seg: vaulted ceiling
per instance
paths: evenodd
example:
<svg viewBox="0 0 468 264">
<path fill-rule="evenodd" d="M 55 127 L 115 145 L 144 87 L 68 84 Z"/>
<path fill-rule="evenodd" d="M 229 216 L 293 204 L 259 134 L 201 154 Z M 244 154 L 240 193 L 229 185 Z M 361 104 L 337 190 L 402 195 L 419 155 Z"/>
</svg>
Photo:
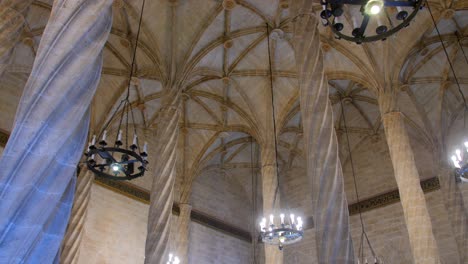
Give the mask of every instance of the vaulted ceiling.
<svg viewBox="0 0 468 264">
<path fill-rule="evenodd" d="M 180 124 L 185 141 L 182 175 L 196 181 L 196 175 L 215 171 L 235 175 L 246 192 L 250 192 L 248 177 L 250 168 L 257 167 L 259 151 L 255 144 L 255 165 L 251 165 L 250 136 L 261 144 L 270 130 L 271 106 L 267 41 L 267 23 L 272 35 L 270 39 L 273 76 L 275 115 L 279 136 L 279 159 L 284 172 L 295 170 L 297 176 L 305 171 L 298 86 L 291 35 L 291 22 L 287 1 L 241 0 L 231 1 L 209 0 L 164 0 L 148 1 L 145 6 L 132 83 L 130 90 L 130 100 L 135 110 L 136 125 L 142 130 L 157 128 L 157 119 L 165 95 L 172 88 L 183 90 L 183 103 Z M 348 164 L 349 158 L 342 111 L 343 106 L 349 134 L 351 150 L 361 169 L 358 174 L 376 174 L 375 182 L 389 182 L 379 188 L 365 188 L 364 198 L 396 188 L 386 147 L 378 104 L 377 95 L 382 89 L 399 89 L 400 107 L 405 116 L 415 150 L 422 178 L 434 177 L 435 169 L 432 160 L 443 157 L 449 130 L 461 116 L 462 101 L 442 48 L 427 10 L 423 9 L 411 25 L 386 41 L 359 45 L 336 39 L 328 28 L 321 28 L 321 37 L 327 76 L 330 84 L 330 99 L 333 106 L 341 157 L 347 179 L 347 188 L 351 188 Z M 115 0 L 113 7 L 114 19 L 110 36 L 104 50 L 104 64 L 101 82 L 92 106 L 92 130 L 98 131 L 125 95 L 131 66 L 142 1 Z M 1 81 L 0 111 L 7 114 L 0 122 L 2 129 L 10 130 L 18 100 L 31 68 L 53 1 L 35 0 L 27 17 L 28 24 L 22 42 L 15 47 L 13 59 Z M 468 94 L 468 67 L 461 49 L 468 47 L 468 0 L 431 2 L 441 33 L 465 94 Z M 382 143 L 384 151 L 375 160 L 385 164 L 379 169 L 369 165 L 368 155 Z M 135 183 L 146 188 L 151 179 L 146 178 Z M 454 31 L 461 32 L 464 37 L 458 44 Z"/>
</svg>

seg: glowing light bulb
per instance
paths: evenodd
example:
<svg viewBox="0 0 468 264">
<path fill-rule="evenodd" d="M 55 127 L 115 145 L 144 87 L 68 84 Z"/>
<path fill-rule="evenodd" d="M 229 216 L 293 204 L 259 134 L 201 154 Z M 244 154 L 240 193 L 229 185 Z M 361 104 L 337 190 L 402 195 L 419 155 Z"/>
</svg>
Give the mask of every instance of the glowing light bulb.
<svg viewBox="0 0 468 264">
<path fill-rule="evenodd" d="M 119 171 L 120 167 L 118 164 L 113 164 L 111 167 L 114 172 L 115 172 Z"/>
<path fill-rule="evenodd" d="M 290 214 L 291 225 L 295 224 L 295 215 L 294 214 Z"/>
<path fill-rule="evenodd" d="M 177 257 L 175 257 L 174 260 L 174 264 L 179 264 L 180 262 L 179 258 Z"/>
<path fill-rule="evenodd" d="M 169 255 L 169 261 L 172 261 L 173 257 L 173 255 L 171 252 Z"/>
<path fill-rule="evenodd" d="M 370 13 L 372 14 L 376 14 L 380 13 L 381 9 L 381 7 L 377 5 L 373 5 L 370 9 Z"/>
<path fill-rule="evenodd" d="M 464 143 L 464 144 L 467 149 L 468 152 L 468 141 L 467 141 L 465 142 Z"/>
<path fill-rule="evenodd" d="M 284 220 L 285 216 L 284 214 L 280 214 L 281 224 L 284 224 Z"/>
<path fill-rule="evenodd" d="M 297 219 L 297 228 L 298 230 L 302 229 L 303 223 L 302 219 L 303 218 L 299 217 Z"/>
<path fill-rule="evenodd" d="M 370 15 L 376 15 L 380 13 L 384 7 L 384 4 L 382 0 L 369 0 L 365 6 L 365 12 Z"/>
<path fill-rule="evenodd" d="M 272 213 L 269 217 L 270 221 L 270 225 L 274 225 L 274 216 Z"/>
<path fill-rule="evenodd" d="M 462 160 L 461 153 L 460 149 L 456 149 L 455 153 L 456 153 L 458 160 L 461 161 Z"/>
<path fill-rule="evenodd" d="M 286 239 L 284 236 L 280 236 L 279 239 L 280 242 L 283 243 L 287 240 Z"/>
<path fill-rule="evenodd" d="M 451 158 L 455 167 L 457 168 L 461 168 L 461 167 L 457 158 L 454 154 Z"/>
</svg>

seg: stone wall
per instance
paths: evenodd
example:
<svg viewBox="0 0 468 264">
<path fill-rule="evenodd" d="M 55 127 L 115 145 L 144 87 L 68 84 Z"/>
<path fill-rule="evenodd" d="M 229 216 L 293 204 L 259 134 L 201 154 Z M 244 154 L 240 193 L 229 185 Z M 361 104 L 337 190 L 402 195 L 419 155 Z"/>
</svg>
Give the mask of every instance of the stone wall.
<svg viewBox="0 0 468 264">
<path fill-rule="evenodd" d="M 124 196 L 95 184 L 94 184 L 91 191 L 91 197 L 87 214 L 78 262 L 80 264 L 114 264 L 143 263 L 146 234 L 148 210 L 148 205 Z"/>
<path fill-rule="evenodd" d="M 189 264 L 209 264 L 213 263 L 220 264 L 246 264 L 251 263 L 251 257 L 252 247 L 250 243 L 238 239 L 206 227 L 196 223 L 192 222 L 191 225 L 189 252 Z"/>
</svg>

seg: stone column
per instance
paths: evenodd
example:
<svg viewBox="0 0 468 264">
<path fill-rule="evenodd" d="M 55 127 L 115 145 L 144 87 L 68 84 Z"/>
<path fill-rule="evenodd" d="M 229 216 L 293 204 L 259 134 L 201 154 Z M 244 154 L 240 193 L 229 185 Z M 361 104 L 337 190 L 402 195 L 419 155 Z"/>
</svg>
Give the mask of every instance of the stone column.
<svg viewBox="0 0 468 264">
<path fill-rule="evenodd" d="M 25 14 L 31 4 L 34 0 L 23 0 L 19 1 L 11 0 L 0 0 L 0 76 L 2 75 L 5 69 L 8 64 L 12 50 L 16 45 L 20 39 L 22 34 L 25 23 Z"/>
<path fill-rule="evenodd" d="M 420 180 L 409 138 L 405 126 L 402 114 L 397 111 L 396 102 L 397 100 L 396 89 L 390 89 L 387 91 L 382 91 L 379 95 L 379 105 L 383 121 L 384 128 L 396 179 L 400 195 L 401 202 L 408 231 L 411 249 L 415 264 L 436 264 L 440 263 L 437 245 L 433 233 L 431 220 L 428 211 L 423 191 L 420 185 Z"/>
<path fill-rule="evenodd" d="M 55 0 L 52 11 L 41 41 L 31 74 L 25 87 L 16 113 L 14 126 L 10 139 L 0 160 L 0 259 L 0 263 L 53 263 L 58 261 L 60 244 L 64 235 L 72 205 L 76 166 L 83 153 L 89 125 L 89 107 L 99 81 L 102 67 L 102 51 L 112 25 L 111 0 Z"/>
<path fill-rule="evenodd" d="M 151 193 L 151 200 L 149 212 L 148 230 L 145 253 L 146 257 L 145 264 L 166 263 L 170 249 L 169 242 L 171 219 L 173 200 L 174 183 L 176 175 L 176 160 L 177 146 L 179 131 L 179 111 L 178 106 L 179 100 L 175 99 L 169 106 L 161 110 L 157 124 L 157 138 L 158 144 L 156 148 L 157 158 L 153 174 L 154 178 Z"/>
<path fill-rule="evenodd" d="M 454 175 L 454 169 L 446 165 L 441 165 L 439 169 L 438 176 L 441 188 L 441 192 L 448 215 L 447 216 L 451 224 L 453 234 L 456 241 L 460 258 L 460 263 L 468 263 L 468 218 L 462 194 Z"/>
<path fill-rule="evenodd" d="M 275 156 L 274 139 L 269 138 L 261 150 L 261 163 L 262 187 L 263 209 L 263 216 L 266 217 L 268 223 L 268 216 L 272 214 L 278 217 L 280 208 L 280 191 L 276 189 L 279 188 L 277 178 L 277 172 Z M 278 249 L 278 246 L 268 245 L 266 243 L 264 247 L 265 251 L 265 263 L 272 264 L 283 264 L 283 252 Z M 272 137 L 273 135 L 273 131 L 271 131 Z"/>
<path fill-rule="evenodd" d="M 74 200 L 71 214 L 66 233 L 63 241 L 60 259 L 62 264 L 72 264 L 77 263 L 82 235 L 83 235 L 84 225 L 86 217 L 92 183 L 94 176 L 84 165 L 79 175 L 78 175 Z"/>
<path fill-rule="evenodd" d="M 299 79 L 300 99 L 307 166 L 307 176 L 311 185 L 312 201 L 316 232 L 316 239 L 318 262 L 322 264 L 335 263 L 354 263 L 354 256 L 353 245 L 350 234 L 348 206 L 344 189 L 342 168 L 339 158 L 337 139 L 335 131 L 332 107 L 329 101 L 329 92 L 327 80 L 324 74 L 323 58 L 320 43 L 318 28 L 319 22 L 315 15 L 312 7 L 314 1 L 303 0 L 291 1 L 291 15 L 294 19 L 294 38 L 293 42 Z"/>
<path fill-rule="evenodd" d="M 176 237 L 176 249 L 175 254 L 179 256 L 181 263 L 189 263 L 188 252 L 189 254 L 189 246 L 190 226 L 190 222 L 191 222 L 190 218 L 192 206 L 188 204 L 179 204 L 180 212 L 178 219 L 178 223 Z"/>
</svg>

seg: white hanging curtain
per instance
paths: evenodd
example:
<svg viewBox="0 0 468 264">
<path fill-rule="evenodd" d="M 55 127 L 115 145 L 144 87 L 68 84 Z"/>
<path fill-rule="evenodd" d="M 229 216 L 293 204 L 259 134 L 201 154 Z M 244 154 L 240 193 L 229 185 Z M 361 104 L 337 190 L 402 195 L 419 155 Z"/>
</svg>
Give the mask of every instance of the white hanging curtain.
<svg viewBox="0 0 468 264">
<path fill-rule="evenodd" d="M 59 249 L 65 230 L 71 209 L 75 184 L 74 174 L 85 144 L 89 122 L 89 106 L 99 81 L 102 67 L 102 49 L 108 37 L 112 23 L 111 0 L 55 0 L 51 15 L 43 35 L 32 71 L 24 90 L 17 112 L 13 130 L 0 162 L 0 263 L 50 263 L 57 262 Z"/>
<path fill-rule="evenodd" d="M 293 42 L 299 78 L 301 111 L 302 115 L 307 165 L 307 171 L 313 199 L 317 251 L 319 263 L 354 263 L 354 257 L 353 246 L 350 234 L 348 206 L 344 190 L 342 170 L 338 154 L 338 148 L 333 119 L 333 111 L 328 97 L 329 93 L 327 80 L 324 73 L 323 58 L 320 46 L 319 34 L 317 26 L 319 21 L 312 9 L 314 1 L 306 0 L 293 0 L 291 8 L 291 15 L 294 19 L 294 38 Z"/>
</svg>

